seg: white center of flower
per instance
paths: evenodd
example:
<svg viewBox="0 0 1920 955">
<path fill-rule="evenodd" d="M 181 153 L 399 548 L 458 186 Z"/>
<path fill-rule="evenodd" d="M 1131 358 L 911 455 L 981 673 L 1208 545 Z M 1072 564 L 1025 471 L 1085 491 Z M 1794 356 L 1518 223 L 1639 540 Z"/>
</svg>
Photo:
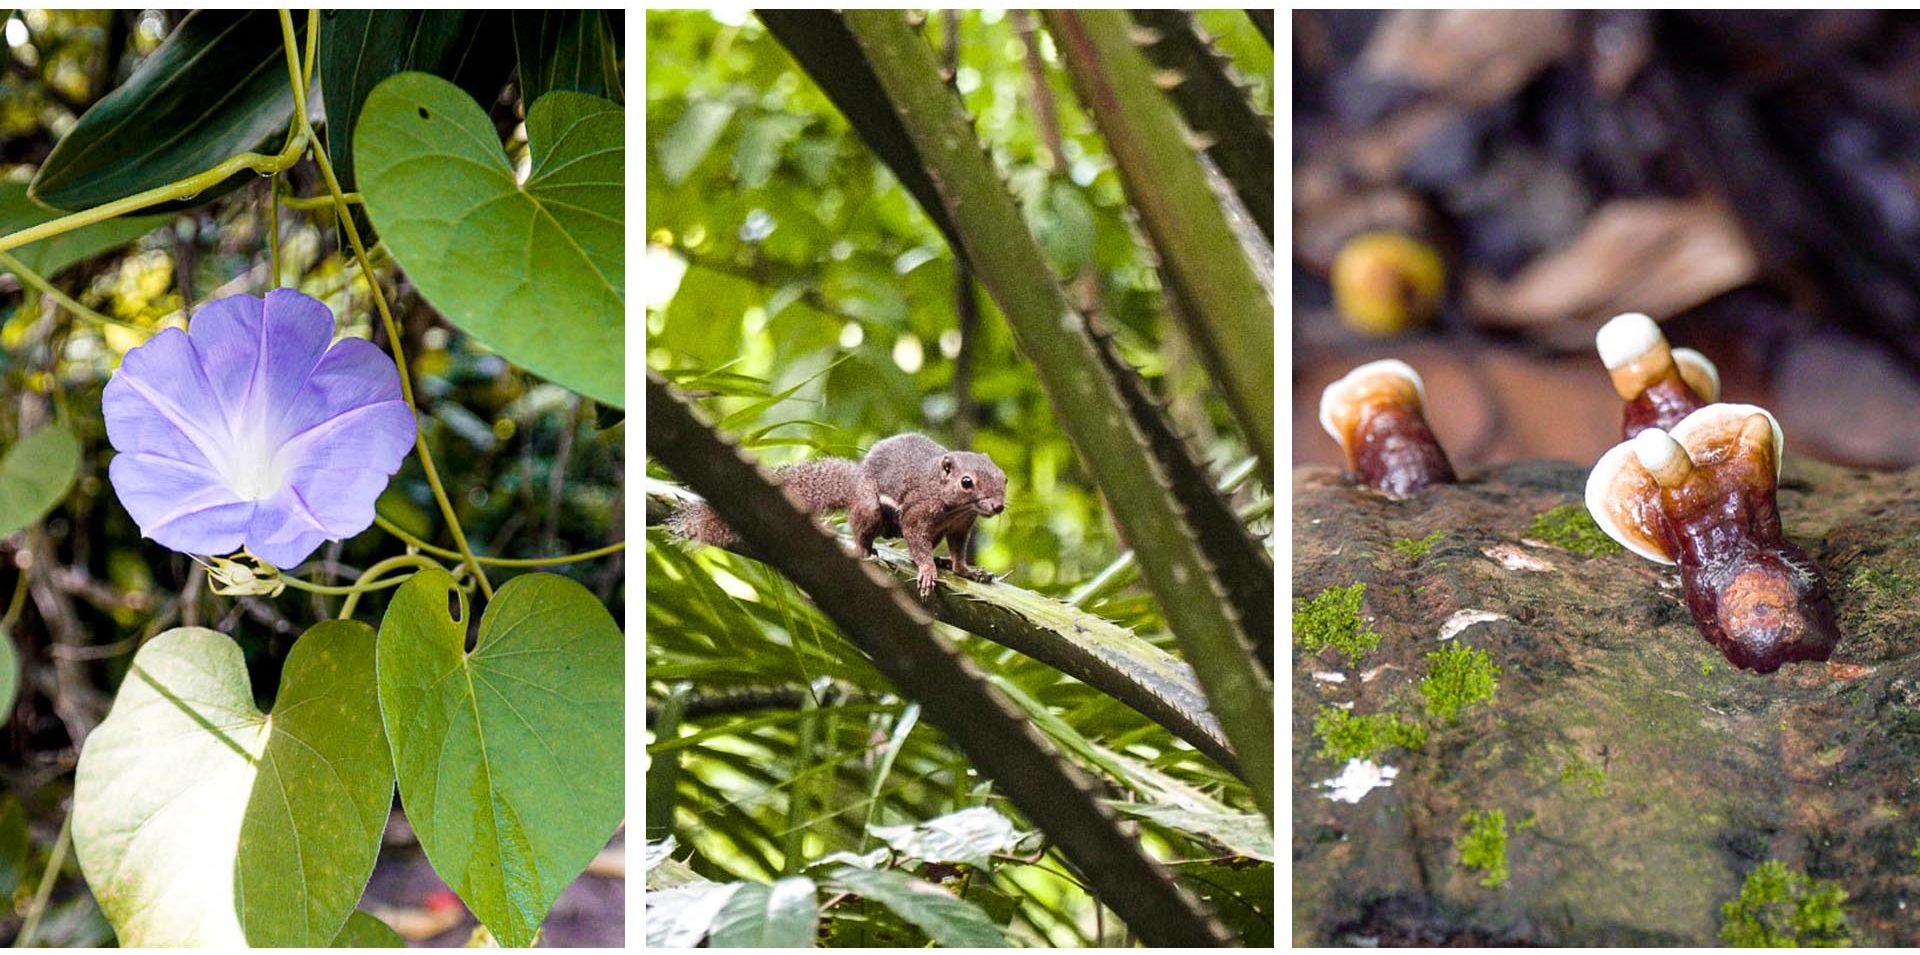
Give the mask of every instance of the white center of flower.
<svg viewBox="0 0 1920 955">
<path fill-rule="evenodd" d="M 278 449 L 267 437 L 264 426 L 251 426 L 234 439 L 222 474 L 228 486 L 239 499 L 245 501 L 263 501 L 274 497 L 285 485 L 287 476 L 279 460 Z"/>
</svg>

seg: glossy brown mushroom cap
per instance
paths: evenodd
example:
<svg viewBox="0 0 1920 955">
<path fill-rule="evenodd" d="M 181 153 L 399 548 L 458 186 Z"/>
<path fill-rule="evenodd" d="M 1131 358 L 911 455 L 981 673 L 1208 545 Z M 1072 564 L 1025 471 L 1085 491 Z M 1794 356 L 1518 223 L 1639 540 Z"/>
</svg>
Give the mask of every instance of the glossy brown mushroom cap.
<svg viewBox="0 0 1920 955">
<path fill-rule="evenodd" d="M 1687 605 L 1702 633 L 1735 665 L 1768 673 L 1790 660 L 1825 660 L 1838 640 L 1831 601 L 1817 563 L 1784 536 L 1775 496 L 1784 440 L 1776 420 L 1765 410 L 1751 405 L 1715 404 L 1693 412 L 1670 432 L 1651 427 L 1606 453 L 1588 478 L 1587 506 L 1602 529 L 1628 549 L 1651 560 L 1680 566 Z"/>
<path fill-rule="evenodd" d="M 1363 364 L 1323 390 L 1319 418 L 1324 429 L 1343 447 L 1349 472 L 1359 483 L 1395 497 L 1407 497 L 1430 485 L 1457 481 L 1455 473 L 1424 417 L 1424 387 L 1417 372 L 1403 362 L 1390 359 Z"/>
</svg>

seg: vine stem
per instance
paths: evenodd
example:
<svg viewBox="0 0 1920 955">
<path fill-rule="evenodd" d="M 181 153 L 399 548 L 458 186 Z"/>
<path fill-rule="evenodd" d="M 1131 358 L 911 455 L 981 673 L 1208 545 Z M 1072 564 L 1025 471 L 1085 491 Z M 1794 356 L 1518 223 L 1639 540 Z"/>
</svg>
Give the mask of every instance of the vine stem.
<svg viewBox="0 0 1920 955">
<path fill-rule="evenodd" d="M 348 238 L 363 273 L 368 277 L 376 307 L 386 331 L 398 371 L 404 398 L 418 421 L 419 414 L 399 329 L 368 259 L 364 245 L 345 201 L 345 196 L 325 151 L 315 146 L 313 155 L 335 204 L 340 223 Z M 475 557 L 438 474 L 423 431 L 417 428 L 415 445 L 431 490 L 453 536 L 463 562 L 469 567 L 486 599 L 492 599 L 493 590 L 483 568 Z M 317 142 L 306 109 L 306 94 L 290 10 L 282 8 L 279 13 L 298 123 L 307 142 Z M 319 12 L 317 8 L 309 12 L 308 37 L 310 45 L 316 41 L 319 28 Z"/>
<path fill-rule="evenodd" d="M 277 186 L 278 178 L 273 178 L 268 182 L 268 218 L 269 222 L 268 239 L 268 249 L 270 256 L 271 279 L 270 283 L 273 288 L 280 287 L 282 276 L 280 251 L 279 194 Z"/>
<path fill-rule="evenodd" d="M 70 808 L 50 853 L 48 866 L 33 897 L 21 930 L 15 942 L 16 947 L 27 948 L 34 944 L 40 923 L 60 871 L 64 865 L 71 841 L 72 810 Z"/>
<path fill-rule="evenodd" d="M 381 573 L 403 566 L 416 566 L 423 569 L 432 568 L 439 569 L 440 565 L 428 557 L 417 554 L 402 554 L 382 560 L 368 567 L 360 576 L 350 591 L 338 614 L 338 618 L 343 620 L 350 619 L 362 594 L 396 585 L 410 578 L 412 574 L 376 580 Z M 366 583 L 374 579 L 376 583 Z"/>
<path fill-rule="evenodd" d="M 620 552 L 625 549 L 625 541 L 620 541 L 593 550 L 546 558 L 524 558 L 518 559 L 481 556 L 476 558 L 482 565 L 515 568 L 529 568 L 587 561 Z M 382 516 L 375 514 L 375 524 L 403 542 L 424 552 L 445 559 L 460 559 L 461 555 L 455 551 L 433 545 L 419 538 Z"/>
<path fill-rule="evenodd" d="M 11 631 L 24 611 L 26 598 L 29 591 L 28 568 L 16 567 L 18 574 L 14 592 L 3 617 L 0 617 L 0 631 Z"/>
<path fill-rule="evenodd" d="M 289 209 L 304 211 L 335 208 L 333 196 L 323 196 L 305 197 L 286 195 L 279 200 Z M 363 204 L 361 192 L 347 192 L 341 197 L 349 204 Z"/>
<path fill-rule="evenodd" d="M 101 314 L 85 306 L 63 293 L 47 279 L 31 269 L 9 253 L 0 250 L 0 269 L 13 272 L 25 283 L 34 287 L 74 316 L 100 324 L 115 326 L 148 336 L 156 333 L 157 329 L 148 328 Z"/>
<path fill-rule="evenodd" d="M 235 155 L 203 172 L 117 200 L 0 236 L 0 253 L 79 228 L 136 212 L 158 204 L 191 197 L 216 186 L 236 174 L 249 170 L 264 175 L 276 175 L 295 164 L 304 152 L 312 131 L 302 123 L 303 134 L 295 134 L 279 154 L 271 155 L 247 152 Z"/>
<path fill-rule="evenodd" d="M 356 584 L 349 586 L 341 586 L 317 584 L 289 576 L 281 576 L 280 582 L 291 589 L 328 596 L 337 596 L 356 597 L 361 593 L 390 588 L 404 582 L 405 577 L 400 577 L 384 579 L 371 584 Z"/>
</svg>

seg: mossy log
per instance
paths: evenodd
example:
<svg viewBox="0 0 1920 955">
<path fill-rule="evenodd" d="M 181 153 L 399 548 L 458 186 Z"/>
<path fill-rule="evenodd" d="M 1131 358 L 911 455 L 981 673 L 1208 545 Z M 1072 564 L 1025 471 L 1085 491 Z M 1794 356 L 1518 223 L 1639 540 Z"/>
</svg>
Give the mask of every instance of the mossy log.
<svg viewBox="0 0 1920 955">
<path fill-rule="evenodd" d="M 1856 944 L 1920 945 L 1912 901 L 1920 895 L 1920 470 L 1894 474 L 1847 470 L 1789 457 L 1779 492 L 1786 533 L 1820 561 L 1836 602 L 1842 638 L 1830 662 L 1789 664 L 1769 676 L 1733 668 L 1698 632 L 1681 599 L 1677 570 L 1593 542 L 1577 525 L 1585 469 L 1566 463 L 1521 462 L 1399 502 L 1355 489 L 1327 467 L 1294 471 L 1294 595 L 1297 607 L 1329 588 L 1365 584 L 1356 627 L 1382 637 L 1354 663 L 1336 644 L 1293 650 L 1293 940 L 1300 945 L 1427 944 L 1714 945 L 1754 929 L 1736 905 L 1747 877 L 1776 859 L 1829 900 L 1844 890 L 1845 936 Z M 1451 722 L 1421 686 L 1433 650 L 1463 644 L 1488 652 L 1498 672 L 1493 698 L 1460 705 Z M 1399 733 L 1357 764 L 1316 737 L 1316 717 L 1334 706 L 1425 726 L 1427 734 Z M 1491 878 L 1490 833 L 1469 833 L 1495 809 L 1503 812 L 1505 870 Z M 1789 897 L 1774 907 L 1783 934 L 1822 920 Z"/>
</svg>

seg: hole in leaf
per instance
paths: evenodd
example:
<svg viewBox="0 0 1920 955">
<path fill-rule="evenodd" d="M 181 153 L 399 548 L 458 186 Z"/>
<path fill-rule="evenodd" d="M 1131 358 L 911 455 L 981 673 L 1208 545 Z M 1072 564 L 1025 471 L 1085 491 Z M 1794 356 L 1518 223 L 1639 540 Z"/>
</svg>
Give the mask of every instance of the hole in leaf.
<svg viewBox="0 0 1920 955">
<path fill-rule="evenodd" d="M 431 119 L 430 114 L 428 109 L 424 107 L 418 107 L 417 110 L 421 119 Z"/>
<path fill-rule="evenodd" d="M 458 623 L 463 620 L 463 610 L 457 591 L 449 590 L 447 594 L 449 616 L 453 622 Z"/>
</svg>

